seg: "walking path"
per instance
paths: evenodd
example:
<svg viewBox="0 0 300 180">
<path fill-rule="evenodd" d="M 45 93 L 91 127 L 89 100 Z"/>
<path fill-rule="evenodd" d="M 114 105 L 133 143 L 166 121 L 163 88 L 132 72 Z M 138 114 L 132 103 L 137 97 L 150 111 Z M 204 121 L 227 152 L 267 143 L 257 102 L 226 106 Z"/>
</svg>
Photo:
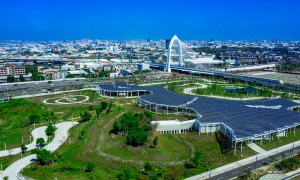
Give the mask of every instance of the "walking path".
<svg viewBox="0 0 300 180">
<path fill-rule="evenodd" d="M 200 87 L 186 88 L 185 88 L 183 92 L 186 94 L 191 95 L 195 95 L 196 96 L 195 92 L 194 94 L 193 91 L 194 89 L 201 88 L 207 88 L 207 85 L 198 83 L 194 83 L 201 86 Z"/>
<path fill-rule="evenodd" d="M 216 176 L 230 171 L 241 167 L 254 162 L 256 161 L 256 156 L 258 161 L 263 159 L 283 152 L 292 148 L 293 148 L 293 143 L 288 144 L 271 150 L 264 153 L 253 156 L 243 159 L 239 161 L 234 162 L 223 166 L 212 170 L 210 172 L 206 172 L 192 177 L 187 178 L 186 180 L 194 180 L 207 179 L 210 177 Z M 300 146 L 300 140 L 295 142 L 294 141 L 294 146 L 295 148 Z"/>
<path fill-rule="evenodd" d="M 255 151 L 261 154 L 264 153 L 268 152 L 257 145 L 258 144 L 253 143 L 250 143 L 246 145 Z"/>
<path fill-rule="evenodd" d="M 25 98 L 34 97 L 41 96 L 52 95 L 65 93 L 72 92 L 87 90 L 94 90 L 94 88 L 82 88 L 84 89 L 75 90 L 61 91 L 46 93 L 41 93 L 37 94 L 27 95 L 15 96 L 11 98 L 13 99 Z"/>
<path fill-rule="evenodd" d="M 149 86 L 159 84 L 165 84 L 175 82 L 181 82 L 179 81 L 171 81 L 167 82 L 168 81 L 164 82 L 159 82 L 153 83 L 141 84 L 137 86 Z"/>
<path fill-rule="evenodd" d="M 44 138 L 44 139 L 46 143 L 48 138 L 45 132 L 47 126 L 43 126 L 35 129 L 31 132 L 33 139 L 32 143 L 25 146 L 29 149 L 26 150 L 29 151 L 38 147 L 36 143 L 36 140 L 39 138 Z M 11 155 L 15 155 L 16 154 L 21 153 L 21 149 L 20 147 L 12 149 L 0 151 L 0 157 L 2 157 Z"/>
<path fill-rule="evenodd" d="M 52 152 L 56 150 L 59 147 L 67 140 L 68 134 L 68 130 L 75 125 L 79 123 L 77 122 L 64 122 L 62 123 L 56 124 L 57 129 L 55 132 L 55 136 L 53 140 L 47 145 L 46 145 L 44 149 L 46 149 Z M 32 162 L 36 160 L 36 154 L 32 154 L 32 155 L 27 156 L 15 162 L 5 169 L 3 173 L 1 174 L 0 175 L 0 179 L 2 179 L 6 176 L 8 176 L 8 179 L 11 180 L 18 180 L 19 178 L 18 173 L 22 171 L 23 167 L 24 168 Z"/>
</svg>

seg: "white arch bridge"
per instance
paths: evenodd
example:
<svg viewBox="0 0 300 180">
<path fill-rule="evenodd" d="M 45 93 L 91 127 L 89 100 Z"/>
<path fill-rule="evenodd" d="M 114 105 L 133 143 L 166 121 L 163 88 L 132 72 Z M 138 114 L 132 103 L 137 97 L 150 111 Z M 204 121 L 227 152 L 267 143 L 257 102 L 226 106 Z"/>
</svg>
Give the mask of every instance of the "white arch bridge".
<svg viewBox="0 0 300 180">
<path fill-rule="evenodd" d="M 174 35 L 169 44 L 168 49 L 167 61 L 165 69 L 166 72 L 171 72 L 171 70 L 172 66 L 177 65 L 178 67 L 182 67 L 187 66 L 187 62 L 189 62 L 200 69 L 205 70 L 210 69 L 213 65 L 214 64 L 219 64 L 220 62 L 211 58 L 199 58 L 199 53 L 193 50 L 184 43 L 175 35 Z M 178 65 L 174 63 L 173 57 L 176 57 L 174 56 L 178 56 Z"/>
</svg>

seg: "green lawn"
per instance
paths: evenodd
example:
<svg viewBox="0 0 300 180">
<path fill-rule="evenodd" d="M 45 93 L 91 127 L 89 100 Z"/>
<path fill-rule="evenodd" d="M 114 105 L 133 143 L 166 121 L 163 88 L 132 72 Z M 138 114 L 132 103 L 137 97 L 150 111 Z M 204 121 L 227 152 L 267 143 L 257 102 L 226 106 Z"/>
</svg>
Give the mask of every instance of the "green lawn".
<svg viewBox="0 0 300 180">
<path fill-rule="evenodd" d="M 36 127 L 43 126 L 47 124 L 45 118 L 48 114 L 45 106 L 40 104 L 32 103 L 23 99 L 13 99 L 9 101 L 11 102 L 6 102 L 0 103 L 0 150 L 5 150 L 4 143 L 6 144 L 6 148 L 9 149 L 18 147 L 22 144 L 26 144 L 30 143 L 30 134 L 31 136 L 30 130 L 34 130 L 34 125 L 29 123 L 27 119 L 31 114 L 36 114 L 40 115 L 41 119 L 40 118 L 40 123 L 36 123 Z M 23 142 L 21 141 L 23 136 Z"/>
<path fill-rule="evenodd" d="M 300 127 L 297 127 L 295 131 L 295 136 L 293 130 L 293 128 L 291 133 L 289 132 L 287 136 L 288 137 L 280 137 L 278 140 L 278 137 L 273 137 L 273 141 L 272 139 L 269 143 L 269 140 L 263 140 L 261 146 L 259 141 L 254 142 L 259 146 L 265 150 L 270 150 L 284 145 L 294 142 L 292 141 L 296 141 L 300 140 Z"/>
<path fill-rule="evenodd" d="M 195 148 L 196 149 L 200 150 L 206 156 L 202 160 L 203 163 L 211 168 L 215 168 L 241 159 L 241 158 L 251 157 L 249 156 L 255 155 L 255 152 L 247 146 L 243 144 L 243 151 L 241 154 L 240 148 L 240 147 L 241 146 L 237 147 L 236 155 L 234 155 L 234 150 L 231 146 L 231 142 L 229 142 L 222 137 L 223 136 L 218 136 L 219 140 L 218 142 L 217 138 L 217 134 L 213 133 L 209 133 L 208 135 L 202 133 L 199 137 L 199 132 L 193 131 L 188 133 L 176 134 L 176 136 L 185 140 L 192 144 Z M 242 153 L 242 157 L 241 156 Z"/>
</svg>

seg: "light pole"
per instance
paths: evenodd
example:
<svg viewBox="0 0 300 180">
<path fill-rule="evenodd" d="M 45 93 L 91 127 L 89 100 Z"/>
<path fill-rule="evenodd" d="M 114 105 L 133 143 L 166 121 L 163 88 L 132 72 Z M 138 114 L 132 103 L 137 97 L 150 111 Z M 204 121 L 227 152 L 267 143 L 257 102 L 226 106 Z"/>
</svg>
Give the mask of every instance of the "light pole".
<svg viewBox="0 0 300 180">
<path fill-rule="evenodd" d="M 207 167 L 209 171 L 209 179 L 211 179 L 211 171 L 209 167 Z"/>
<path fill-rule="evenodd" d="M 293 159 L 294 146 L 294 141 L 293 139 L 293 144 L 291 156 Z"/>
<path fill-rule="evenodd" d="M 255 172 L 256 174 L 257 165 L 258 155 L 256 153 L 256 157 L 255 168 Z"/>
</svg>

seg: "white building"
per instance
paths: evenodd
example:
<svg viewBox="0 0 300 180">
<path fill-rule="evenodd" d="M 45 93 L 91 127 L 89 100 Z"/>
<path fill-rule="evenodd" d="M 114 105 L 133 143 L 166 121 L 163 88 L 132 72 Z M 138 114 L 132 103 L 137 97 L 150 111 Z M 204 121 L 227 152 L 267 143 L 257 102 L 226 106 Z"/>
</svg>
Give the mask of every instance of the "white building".
<svg viewBox="0 0 300 180">
<path fill-rule="evenodd" d="M 67 71 L 74 71 L 75 70 L 75 66 L 73 65 L 69 65 L 67 64 L 62 66 L 61 65 L 61 69 Z"/>
<path fill-rule="evenodd" d="M 136 65 L 138 66 L 138 70 L 140 71 L 151 70 L 150 65 L 150 64 L 143 63 L 141 64 Z"/>
</svg>

